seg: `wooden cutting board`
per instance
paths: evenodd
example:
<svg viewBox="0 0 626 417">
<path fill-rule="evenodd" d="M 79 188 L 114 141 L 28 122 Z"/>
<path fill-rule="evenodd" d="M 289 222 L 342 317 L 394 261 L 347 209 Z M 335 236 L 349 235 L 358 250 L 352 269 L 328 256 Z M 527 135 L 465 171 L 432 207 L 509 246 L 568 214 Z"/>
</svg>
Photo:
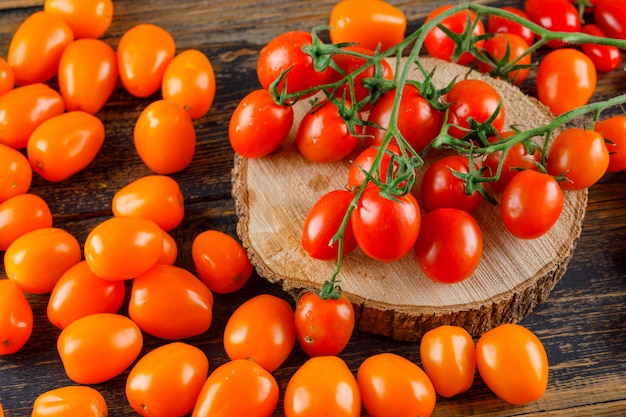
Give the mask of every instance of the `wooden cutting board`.
<svg viewBox="0 0 626 417">
<path fill-rule="evenodd" d="M 460 325 L 476 336 L 501 323 L 516 322 L 529 315 L 537 304 L 545 300 L 564 273 L 580 236 L 588 196 L 585 191 L 565 192 L 565 206 L 559 221 L 546 235 L 534 240 L 520 240 L 509 234 L 499 218 L 499 207 L 485 203 L 473 213 L 481 226 L 484 240 L 483 256 L 477 269 L 469 278 L 457 284 L 444 284 L 433 282 L 421 273 L 412 252 L 401 260 L 388 264 L 373 260 L 358 249 L 345 256 L 337 281 L 356 309 L 356 329 L 405 341 L 418 341 L 426 330 L 444 324 Z M 261 159 L 247 159 L 236 156 L 233 172 L 233 195 L 239 220 L 238 233 L 259 275 L 273 283 L 278 283 L 294 296 L 303 288 L 318 287 L 332 276 L 335 265 L 334 261 L 321 261 L 310 258 L 301 246 L 302 225 L 310 209 L 320 196 L 332 190 L 344 187 L 350 160 L 329 164 L 312 163 L 300 156 L 293 142 L 298 123 L 309 108 L 306 101 L 295 105 L 296 120 L 289 137 L 277 152 Z M 464 67 L 425 57 L 422 62 L 428 71 L 436 67 L 434 82 L 440 89 L 454 77 L 483 79 L 500 91 L 506 112 L 506 125 L 515 124 L 532 128 L 548 123 L 554 116 L 536 100 L 525 95 L 516 87 Z M 425 167 L 418 172 L 417 185 L 429 162 L 427 157 Z M 410 78 L 422 80 L 416 70 Z"/>
</svg>

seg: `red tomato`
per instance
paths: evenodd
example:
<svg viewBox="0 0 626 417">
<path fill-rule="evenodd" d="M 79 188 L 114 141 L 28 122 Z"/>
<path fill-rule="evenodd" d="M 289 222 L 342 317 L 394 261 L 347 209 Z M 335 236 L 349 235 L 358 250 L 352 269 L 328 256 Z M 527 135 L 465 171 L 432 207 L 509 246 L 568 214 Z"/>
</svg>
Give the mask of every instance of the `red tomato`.
<svg viewBox="0 0 626 417">
<path fill-rule="evenodd" d="M 4 144 L 0 143 L 0 203 L 5 201 L 14 196 L 26 193 L 30 188 L 32 181 L 32 169 L 28 160 L 21 152 Z"/>
<path fill-rule="evenodd" d="M 600 134 L 605 139 L 605 143 L 609 154 L 609 165 L 606 172 L 614 172 L 626 170 L 626 116 L 622 115 L 616 115 L 603 120 L 598 121 L 594 126 L 594 130 Z"/>
<path fill-rule="evenodd" d="M 592 61 L 599 72 L 610 72 L 615 70 L 621 66 L 622 56 L 620 49 L 616 47 L 607 45 L 600 45 L 589 43 L 591 44 L 582 44 L 581 47 L 583 51 Z M 595 36 L 606 37 L 606 36 L 600 27 L 594 24 L 584 24 L 580 32 Z"/>
<path fill-rule="evenodd" d="M 164 231 L 162 232 L 163 238 L 163 249 L 157 263 L 162 264 L 175 265 L 178 255 L 178 246 L 172 235 Z"/>
<path fill-rule="evenodd" d="M 596 4 L 593 10 L 593 21 L 610 37 L 620 39 L 626 39 L 626 0 L 602 0 Z"/>
<path fill-rule="evenodd" d="M 414 363 L 403 357 L 393 353 L 382 353 L 368 357 L 358 368 L 357 377 L 358 385 L 364 406 L 369 416 L 373 417 L 412 416 L 429 417 L 432 413 L 436 403 L 436 392 L 426 373 Z"/>
<path fill-rule="evenodd" d="M 27 343 L 31 336 L 33 328 L 33 314 L 32 309 L 29 303 L 21 289 L 15 282 L 7 279 L 0 279 L 0 356 L 5 355 L 12 354 L 18 351 Z"/>
<path fill-rule="evenodd" d="M 57 349 L 67 376 L 73 381 L 80 384 L 96 384 L 107 381 L 121 374 L 139 357 L 143 344 L 143 336 L 138 326 L 129 318 L 118 314 L 102 313 L 97 313 L 80 318 L 69 324 L 59 335 L 57 342 Z"/>
<path fill-rule="evenodd" d="M 519 84 L 525 80 L 530 70 L 531 60 L 531 54 L 527 53 L 529 46 L 524 39 L 517 35 L 509 33 L 501 33 L 493 36 L 485 41 L 483 54 L 490 59 L 486 62 L 478 60 L 478 67 L 481 72 L 487 73 L 491 73 L 496 66 L 492 63 L 510 63 L 516 60 L 518 57 L 523 56 L 516 64 L 525 67 L 511 71 L 506 74 L 493 74 L 499 77 L 505 76 L 511 82 L 515 84 Z"/>
<path fill-rule="evenodd" d="M 87 386 L 65 386 L 47 391 L 36 398 L 34 402 L 31 417 L 106 417 L 108 414 L 108 407 L 102 394 L 94 388 Z"/>
<path fill-rule="evenodd" d="M 399 167 L 396 161 L 389 172 L 392 158 L 399 158 L 400 154 L 399 148 L 393 144 L 389 144 L 386 148 L 377 167 L 373 167 L 376 158 L 380 148 L 379 146 L 371 146 L 362 151 L 354 160 L 351 164 L 348 172 L 347 185 L 349 190 L 354 190 L 360 186 L 365 181 L 366 173 L 370 174 L 375 179 L 381 179 L 386 183 L 389 178 L 389 174 L 394 179 Z"/>
<path fill-rule="evenodd" d="M 357 417 L 361 415 L 361 397 L 356 379 L 344 361 L 336 356 L 321 356 L 308 359 L 291 377 L 284 392 L 284 417 L 317 417 L 322 416 L 345 417 Z"/>
<path fill-rule="evenodd" d="M 112 0 L 44 0 L 44 11 L 60 16 L 69 25 L 76 39 L 87 38 L 99 38 L 107 31 L 112 22 L 114 14 L 114 6 Z"/>
<path fill-rule="evenodd" d="M 24 234 L 33 230 L 52 227 L 53 220 L 51 212 L 46 202 L 40 197 L 34 194 L 27 193 L 14 196 L 1 203 L 0 204 L 0 251 L 6 251 L 11 243 Z"/>
<path fill-rule="evenodd" d="M 295 330 L 292 306 L 284 299 L 268 294 L 261 294 L 250 299 L 239 306 L 228 319 L 224 332 L 224 348 L 230 360 L 243 359 L 250 359 L 257 363 L 270 373 L 276 370 L 289 356 L 295 344 Z"/>
<path fill-rule="evenodd" d="M 166 30 L 156 25 L 147 23 L 140 23 L 130 28 L 121 36 L 117 48 L 118 66 L 120 79 L 124 87 L 131 95 L 142 98 L 148 97 L 157 92 L 162 85 L 163 76 L 168 65 L 175 56 L 176 44 L 171 34 Z"/>
<path fill-rule="evenodd" d="M 10 91 L 14 88 L 15 84 L 15 77 L 13 71 L 11 67 L 5 59 L 0 57 L 0 96 Z"/>
<path fill-rule="evenodd" d="M 489 15 L 487 23 L 487 33 L 508 33 L 517 35 L 524 39 L 529 46 L 533 44 L 535 40 L 535 32 L 528 28 L 505 17 L 493 15 Z M 528 20 L 529 19 L 525 12 L 518 8 L 510 6 L 503 6 L 501 9 Z"/>
<path fill-rule="evenodd" d="M 517 143 L 509 148 L 506 152 L 502 162 L 502 151 L 498 151 L 488 154 L 483 161 L 482 166 L 487 168 L 488 170 L 485 176 L 495 178 L 498 172 L 498 164 L 502 164 L 500 175 L 498 180 L 488 183 L 493 190 L 497 192 L 502 192 L 513 176 L 523 169 L 537 170 L 541 157 L 539 150 L 535 146 L 533 154 L 529 154 L 528 150 L 523 143 Z M 501 134 L 501 138 L 505 140 L 514 134 L 513 130 Z M 488 139 L 491 143 L 499 139 L 496 137 Z"/>
<path fill-rule="evenodd" d="M 172 342 L 158 347 L 145 354 L 131 369 L 126 381 L 125 392 L 130 405 L 140 416 L 165 417 L 183 417 L 193 410 L 197 398 L 208 376 L 209 368 L 209 361 L 203 351 L 192 345 L 180 342 Z"/>
<path fill-rule="evenodd" d="M 478 340 L 476 347 L 476 358 L 477 368 L 482 380 L 500 398 L 514 405 L 520 405 L 535 401 L 542 397 L 547 387 L 548 379 L 548 359 L 544 346 L 534 333 L 522 326 L 517 324 L 502 324 L 483 334 Z"/>
<path fill-rule="evenodd" d="M 579 32 L 581 28 L 581 21 L 579 13 L 577 9 L 572 3 L 567 0 L 526 0 L 524 4 L 524 10 L 530 20 L 542 27 L 550 31 L 571 32 Z M 553 48 L 561 48 L 567 45 L 563 41 L 557 40 L 550 40 L 546 45 Z"/>
</svg>

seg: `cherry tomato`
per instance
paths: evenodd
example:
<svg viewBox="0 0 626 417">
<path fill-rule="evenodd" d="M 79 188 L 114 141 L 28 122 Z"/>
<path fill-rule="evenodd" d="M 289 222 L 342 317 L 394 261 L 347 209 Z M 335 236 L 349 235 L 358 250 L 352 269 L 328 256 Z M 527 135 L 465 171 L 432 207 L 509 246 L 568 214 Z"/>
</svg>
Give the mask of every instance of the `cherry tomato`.
<svg viewBox="0 0 626 417">
<path fill-rule="evenodd" d="M 163 249 L 163 242 L 162 231 L 156 223 L 149 219 L 138 217 L 112 217 L 96 225 L 89 233 L 84 243 L 84 256 L 91 270 L 100 278 L 112 280 L 124 280 L 133 278 L 149 270 L 158 261 Z"/>
<path fill-rule="evenodd" d="M 502 192 L 513 176 L 523 169 L 537 170 L 541 157 L 539 150 L 535 148 L 533 153 L 529 153 L 527 147 L 522 143 L 517 143 L 509 148 L 505 154 L 501 169 L 500 176 L 497 181 L 487 183 L 495 192 Z M 487 154 L 481 166 L 488 168 L 486 176 L 492 178 L 496 176 L 498 171 L 498 166 L 501 162 L 502 158 L 502 150 Z M 509 131 L 501 133 L 501 138 L 505 139 L 513 135 L 514 131 Z M 494 142 L 498 140 L 497 136 L 487 140 Z"/>
<path fill-rule="evenodd" d="M 125 299 L 126 288 L 123 281 L 116 281 L 104 280 L 96 276 L 89 268 L 87 262 L 83 260 L 68 269 L 60 278 L 55 285 L 49 297 L 47 308 L 47 317 L 52 324 L 61 330 L 77 319 L 94 313 L 118 313 Z"/>
<path fill-rule="evenodd" d="M 508 33 L 517 35 L 524 39 L 529 46 L 533 44 L 535 40 L 535 32 L 528 28 L 505 17 L 493 15 L 489 15 L 487 23 L 487 33 Z M 501 9 L 528 20 L 529 19 L 525 12 L 517 7 L 509 6 L 503 6 Z"/>
<path fill-rule="evenodd" d="M 2 406 L 2 404 L 0 404 L 0 417 L 5 417 L 4 410 Z"/>
<path fill-rule="evenodd" d="M 559 218 L 563 208 L 564 200 L 562 189 L 554 178 L 547 174 L 531 170 L 523 170 L 512 178 L 503 191 L 500 206 L 502 219 L 505 226 L 510 233 L 519 238 L 526 239 L 532 239 L 543 235 L 549 231 Z"/>
<path fill-rule="evenodd" d="M 197 273 L 201 280 L 213 291 L 222 294 L 234 292 L 244 287 L 253 272 L 253 267 L 243 246 L 234 238 L 228 234 L 217 230 L 206 230 L 195 237 L 192 243 L 192 258 Z"/>
<path fill-rule="evenodd" d="M 581 47 L 583 51 L 592 61 L 599 72 L 610 72 L 615 70 L 621 66 L 622 56 L 620 49 L 616 47 L 607 45 L 590 44 L 582 44 Z M 581 32 L 584 33 L 595 36 L 606 37 L 606 36 L 600 27 L 594 24 L 589 23 L 582 26 Z"/>
<path fill-rule="evenodd" d="M 134 146 L 141 160 L 155 173 L 165 175 L 183 171 L 191 162 L 195 153 L 196 143 L 196 134 L 192 119 L 187 111 L 174 101 L 164 100 L 156 100 L 147 105 L 136 120 L 134 128 Z"/>
<path fill-rule="evenodd" d="M 131 182 L 116 192 L 112 200 L 112 211 L 115 217 L 129 216 L 146 218 L 152 220 L 164 231 L 169 231 L 177 227 L 182 221 L 184 217 L 184 198 L 178 182 L 170 176 L 162 175 L 146 175 Z"/>
<path fill-rule="evenodd" d="M 51 212 L 46 202 L 40 196 L 33 194 L 27 193 L 14 196 L 1 203 L 0 204 L 0 251 L 6 251 L 10 244 L 22 235 L 33 230 L 52 227 L 53 220 Z"/>
<path fill-rule="evenodd" d="M 620 39 L 626 39 L 626 1 L 622 0 L 602 0 L 596 4 L 593 10 L 593 21 L 610 37 Z"/>
<path fill-rule="evenodd" d="M 163 76 L 167 67 L 174 57 L 176 50 L 175 41 L 170 33 L 162 27 L 147 23 L 140 23 L 125 31 L 118 42 L 117 51 L 119 76 L 123 86 L 131 95 L 142 98 L 148 97 L 157 92 L 162 85 Z"/>
<path fill-rule="evenodd" d="M 27 155 L 32 168 L 35 172 L 48 181 L 55 182 L 63 181 L 86 168 L 97 156 L 105 140 L 105 130 L 104 125 L 98 117 L 79 110 L 67 112 L 44 121 L 33 131 L 27 144 Z"/>
<path fill-rule="evenodd" d="M 130 405 L 140 416 L 165 417 L 183 417 L 193 410 L 197 398 L 208 376 L 209 368 L 209 361 L 203 351 L 196 347 L 182 342 L 173 342 L 155 348 L 140 358 L 130 371 L 126 381 L 125 392 Z"/>
<path fill-rule="evenodd" d="M 357 417 L 361 415 L 361 397 L 356 379 L 344 361 L 336 356 L 317 356 L 309 359 L 297 369 L 290 379 L 284 393 L 284 417 L 316 417 L 330 415 L 334 417 Z"/>
<path fill-rule="evenodd" d="M 36 398 L 34 402 L 31 417 L 106 417 L 108 414 L 108 407 L 103 396 L 97 389 L 87 386 L 65 386 L 47 391 Z"/>
<path fill-rule="evenodd" d="M 112 22 L 114 14 L 114 6 L 112 0 L 44 0 L 44 10 L 52 14 L 60 16 L 71 28 L 76 39 L 89 38 L 99 38 L 107 31 Z"/>
<path fill-rule="evenodd" d="M 172 235 L 162 230 L 163 240 L 163 249 L 157 263 L 162 264 L 175 265 L 178 255 L 178 246 Z"/>
<path fill-rule="evenodd" d="M 81 261 L 81 249 L 78 240 L 68 232 L 60 228 L 48 227 L 33 230 L 23 234 L 12 242 L 5 252 L 4 259 L 5 270 L 7 277 L 17 283 L 20 288 L 25 292 L 33 294 L 45 294 L 50 293 L 61 276 L 71 267 Z"/>
<path fill-rule="evenodd" d="M 523 56 L 515 65 L 525 66 L 525 68 L 516 69 L 506 74 L 507 79 L 514 84 L 519 84 L 526 79 L 530 70 L 531 60 L 531 54 L 527 53 L 529 46 L 524 39 L 517 35 L 509 33 L 501 33 L 493 36 L 485 41 L 483 54 L 497 62 L 501 62 L 506 59 L 506 62 L 514 62 L 518 57 Z M 482 61 L 478 61 L 478 67 L 481 72 L 490 73 L 494 70 L 494 65 Z"/>
<path fill-rule="evenodd" d="M 267 371 L 252 360 L 244 359 L 237 359 L 222 364 L 212 372 L 204 383 L 193 410 L 192 417 L 223 417 L 245 415 L 251 417 L 270 417 L 274 411 L 278 402 L 279 394 L 279 387 L 274 377 Z"/>
<path fill-rule="evenodd" d="M 98 113 L 111 96 L 118 82 L 117 56 L 113 48 L 103 41 L 96 39 L 81 39 L 73 42 L 67 46 L 60 59 L 58 77 L 59 90 L 63 98 L 67 110 L 81 110 L 91 114 Z"/>
<path fill-rule="evenodd" d="M 544 346 L 537 336 L 525 327 L 517 324 L 502 324 L 483 334 L 478 340 L 476 347 L 476 360 L 478 372 L 485 383 L 498 397 L 514 405 L 519 405 L 535 401 L 542 397 L 547 387 L 548 379 L 548 359 Z"/>
<path fill-rule="evenodd" d="M 431 415 L 436 403 L 436 392 L 426 373 L 414 363 L 403 357 L 393 353 L 382 353 L 368 357 L 359 367 L 357 373 L 358 386 L 362 397 L 363 404 L 369 416 L 374 417 L 381 417 L 402 416 L 406 417 L 415 416 L 427 417 Z"/>
<path fill-rule="evenodd" d="M 12 197 L 28 192 L 32 182 L 32 169 L 28 160 L 21 152 L 1 143 L 0 144 L 0 204 Z"/>
<path fill-rule="evenodd" d="M 11 38 L 7 57 L 7 61 L 12 68 L 16 83 L 20 86 L 37 83 L 44 83 L 50 80 L 57 74 L 59 62 L 64 49 L 74 40 L 74 35 L 70 27 L 63 18 L 51 13 L 40 10 L 29 15 L 20 25 Z"/>
<path fill-rule="evenodd" d="M 526 0 L 524 4 L 524 10 L 529 20 L 550 31 L 571 32 L 579 32 L 581 28 L 581 21 L 579 13 L 577 9 L 572 3 L 567 0 Z M 562 48 L 567 44 L 560 40 L 552 40 L 547 42 L 547 46 L 553 48 Z"/>
<path fill-rule="evenodd" d="M 393 158 L 398 158 L 401 153 L 398 147 L 393 144 L 388 144 L 378 166 L 374 169 L 373 165 L 380 148 L 379 146 L 371 146 L 362 151 L 354 160 L 351 164 L 348 172 L 347 185 L 349 190 L 353 190 L 361 185 L 364 181 L 366 177 L 366 172 L 372 175 L 374 179 L 380 180 L 387 183 L 389 175 L 395 179 L 398 168 L 398 163 L 394 162 L 393 166 L 390 174 L 390 165 Z"/>
<path fill-rule="evenodd" d="M 107 381 L 121 374 L 139 357 L 143 344 L 143 337 L 140 329 L 132 320 L 123 315 L 107 313 L 96 313 L 77 319 L 62 330 L 57 340 L 57 349 L 67 376 L 76 383 L 83 384 L 96 384 Z"/>
<path fill-rule="evenodd" d="M 442 325 L 427 331 L 423 336 L 420 343 L 420 359 L 423 367 L 438 394 L 444 397 L 451 397 L 467 391 L 473 384 L 476 370 L 476 362 L 475 345 L 472 337 L 463 327 L 452 325 Z"/>
<path fill-rule="evenodd" d="M 285 300 L 269 294 L 261 294 L 250 299 L 239 306 L 228 319 L 224 332 L 224 348 L 230 360 L 241 359 L 250 359 L 257 363 L 270 373 L 276 370 L 289 356 L 295 344 L 295 329 L 292 306 Z"/>
<path fill-rule="evenodd" d="M 0 355 L 5 355 L 12 354 L 20 350 L 28 341 L 32 335 L 33 325 L 33 314 L 32 309 L 29 303 L 21 289 L 15 282 L 7 279 L 0 279 Z"/>
<path fill-rule="evenodd" d="M 14 88 L 15 84 L 15 77 L 13 71 L 11 67 L 5 59 L 0 57 L 0 96 L 10 91 Z"/>
<path fill-rule="evenodd" d="M 606 172 L 614 172 L 626 170 L 626 116 L 622 115 L 616 115 L 603 120 L 598 121 L 594 126 L 594 130 L 600 134 L 605 139 L 605 143 L 609 154 L 609 165 Z"/>
</svg>

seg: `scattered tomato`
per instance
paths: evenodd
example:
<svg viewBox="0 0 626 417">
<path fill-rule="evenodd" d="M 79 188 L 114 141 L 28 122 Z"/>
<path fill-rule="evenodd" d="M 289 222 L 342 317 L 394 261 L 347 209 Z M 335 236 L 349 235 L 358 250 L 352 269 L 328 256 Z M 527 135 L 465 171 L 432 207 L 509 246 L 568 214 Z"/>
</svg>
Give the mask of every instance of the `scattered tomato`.
<svg viewBox="0 0 626 417">
<path fill-rule="evenodd" d="M 178 246 L 175 240 L 172 235 L 162 230 L 163 238 L 163 249 L 157 263 L 162 264 L 175 265 L 178 255 Z"/>
<path fill-rule="evenodd" d="M 522 67 L 509 72 L 505 75 L 509 81 L 514 84 L 519 84 L 525 80 L 530 72 L 531 60 L 531 54 L 527 53 L 529 46 L 524 39 L 517 35 L 509 33 L 501 33 L 493 36 L 485 41 L 482 52 L 487 58 L 487 62 L 478 61 L 478 67 L 481 72 L 487 73 L 491 73 L 495 67 L 494 63 L 511 63 L 518 60 L 516 64 Z"/>
<path fill-rule="evenodd" d="M 502 16 L 493 15 L 489 15 L 487 23 L 487 33 L 508 33 L 517 35 L 524 39 L 529 46 L 534 43 L 536 34 L 529 28 Z M 529 19 L 526 13 L 522 10 L 516 7 L 510 6 L 504 6 L 500 9 L 516 15 L 529 21 Z"/>
<path fill-rule="evenodd" d="M 626 39 L 626 0 L 602 0 L 596 4 L 593 10 L 593 20 L 603 31 L 609 37 L 620 39 Z"/>
<path fill-rule="evenodd" d="M 502 192 L 513 176 L 520 172 L 523 169 L 538 170 L 538 164 L 541 160 L 541 156 L 537 146 L 530 148 L 533 153 L 529 153 L 529 151 L 524 143 L 517 143 L 509 148 L 504 157 L 504 161 L 502 161 L 502 151 L 493 152 L 488 154 L 483 161 L 482 166 L 487 168 L 486 177 L 496 178 L 498 171 L 498 165 L 502 164 L 499 178 L 495 181 L 487 183 L 495 192 Z M 502 139 L 506 139 L 514 134 L 512 130 L 500 134 Z M 497 141 L 498 137 L 492 137 L 487 140 L 493 143 Z"/>
<path fill-rule="evenodd" d="M 567 0 L 526 0 L 524 4 L 524 10 L 526 14 L 531 21 L 548 30 L 553 31 L 568 32 L 572 33 L 580 31 L 582 23 L 578 10 L 572 3 Z M 545 45 L 552 48 L 564 48 L 567 44 L 560 40 L 550 40 Z"/>
<path fill-rule="evenodd" d="M 21 152 L 7 145 L 0 143 L 0 203 L 1 203 L 16 195 L 25 194 L 30 188 L 32 181 L 32 169 L 28 160 Z"/>
<path fill-rule="evenodd" d="M 70 27 L 76 39 L 89 38 L 99 38 L 107 31 L 112 22 L 114 14 L 114 6 L 112 0 L 44 0 L 44 11 L 60 16 Z"/>
<path fill-rule="evenodd" d="M 20 350 L 28 341 L 32 335 L 33 325 L 33 312 L 31 307 L 20 287 L 13 281 L 6 279 L 0 279 L 0 356 L 5 355 L 12 354 Z"/>
<path fill-rule="evenodd" d="M 52 227 L 53 220 L 51 212 L 46 202 L 40 196 L 29 193 L 13 196 L 0 204 L 0 251 L 5 251 L 16 239 L 24 234 L 33 230 Z"/>
<path fill-rule="evenodd" d="M 104 417 L 108 416 L 108 407 L 103 396 L 97 389 L 87 386 L 65 386 L 47 391 L 36 398 L 34 402 L 31 417 Z"/>
<path fill-rule="evenodd" d="M 615 70 L 620 67 L 622 60 L 622 55 L 620 49 L 616 47 L 607 45 L 601 45 L 591 43 L 587 44 L 582 44 L 581 47 L 583 51 L 591 60 L 598 71 L 603 72 L 610 72 Z M 594 24 L 588 23 L 581 28 L 581 32 L 591 35 L 601 37 L 606 37 L 606 36 L 600 27 Z"/>
<path fill-rule="evenodd" d="M 607 172 L 614 172 L 626 170 L 626 115 L 617 115 L 598 121 L 594 126 L 594 130 L 600 134 L 605 139 L 605 143 L 608 151 L 610 160 Z"/>
<path fill-rule="evenodd" d="M 5 59 L 0 57 L 0 96 L 10 91 L 14 88 L 15 84 L 15 77 L 13 71 L 11 67 Z"/>
<path fill-rule="evenodd" d="M 379 146 L 369 146 L 358 155 L 351 164 L 348 172 L 347 185 L 348 189 L 353 191 L 363 183 L 368 173 L 373 177 L 369 179 L 377 179 L 386 182 L 391 182 L 388 180 L 395 178 L 399 168 L 398 163 L 394 161 L 393 166 L 390 172 L 390 165 L 393 159 L 400 158 L 400 151 L 398 147 L 393 144 L 389 144 L 386 148 L 377 167 L 373 167 L 375 160 L 380 148 Z"/>
</svg>

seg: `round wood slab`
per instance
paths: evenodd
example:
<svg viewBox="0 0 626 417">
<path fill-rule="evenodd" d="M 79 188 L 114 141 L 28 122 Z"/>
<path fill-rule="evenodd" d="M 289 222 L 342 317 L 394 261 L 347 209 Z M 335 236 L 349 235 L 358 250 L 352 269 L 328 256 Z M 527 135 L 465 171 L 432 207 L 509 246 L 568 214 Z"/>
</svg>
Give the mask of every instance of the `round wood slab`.
<svg viewBox="0 0 626 417">
<path fill-rule="evenodd" d="M 484 243 L 482 260 L 473 275 L 460 283 L 444 284 L 433 282 L 421 273 L 412 252 L 401 260 L 387 264 L 372 260 L 357 248 L 343 259 L 338 283 L 355 307 L 357 329 L 405 341 L 418 341 L 427 330 L 443 324 L 454 324 L 466 328 L 472 335 L 477 336 L 499 324 L 518 321 L 530 314 L 535 306 L 544 300 L 564 273 L 580 235 L 587 202 L 587 190 L 575 192 L 565 192 L 565 206 L 559 221 L 546 235 L 534 240 L 520 240 L 509 234 L 499 218 L 499 207 L 485 203 L 473 213 L 482 228 Z M 233 172 L 233 196 L 238 217 L 238 234 L 260 276 L 273 283 L 278 283 L 294 296 L 303 288 L 318 287 L 332 276 L 335 265 L 334 261 L 319 261 L 308 256 L 300 244 L 303 223 L 310 209 L 320 196 L 332 190 L 344 187 L 350 161 L 328 164 L 311 163 L 300 156 L 293 142 L 298 123 L 309 107 L 306 101 L 295 105 L 296 121 L 289 137 L 277 152 L 261 159 L 247 159 L 236 156 Z M 460 66 L 425 57 L 422 62 L 428 71 L 436 66 L 434 82 L 440 89 L 454 78 L 478 78 L 487 81 L 501 93 L 506 113 L 506 125 L 516 124 L 530 128 L 548 123 L 553 117 L 545 107 L 509 84 Z M 415 183 L 419 184 L 421 176 L 428 164 L 427 160 Z M 420 81 L 419 72 L 411 77 Z"/>
</svg>

